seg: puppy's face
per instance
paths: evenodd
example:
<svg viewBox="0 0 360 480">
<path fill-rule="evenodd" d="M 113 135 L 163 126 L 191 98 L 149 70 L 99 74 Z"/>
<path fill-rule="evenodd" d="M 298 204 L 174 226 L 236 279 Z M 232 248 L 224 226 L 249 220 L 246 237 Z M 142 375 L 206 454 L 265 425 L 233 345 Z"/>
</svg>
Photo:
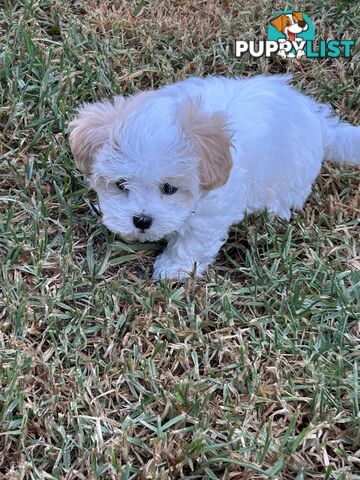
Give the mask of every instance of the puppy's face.
<svg viewBox="0 0 360 480">
<path fill-rule="evenodd" d="M 112 231 L 119 234 L 128 241 L 151 241 L 158 240 L 174 232 L 179 231 L 195 206 L 198 195 L 196 185 L 190 186 L 187 177 L 165 177 L 158 179 L 150 179 L 139 176 L 122 177 L 115 185 L 109 183 L 105 185 L 99 182 L 96 189 L 98 193 L 100 205 L 103 216 L 103 223 Z"/>
<path fill-rule="evenodd" d="M 102 102 L 82 107 L 77 118 L 72 123 L 73 130 L 69 139 L 78 168 L 88 176 L 90 184 L 97 192 L 104 223 L 107 227 L 129 241 L 151 241 L 158 240 L 182 229 L 195 210 L 197 202 L 204 191 L 222 186 L 229 176 L 232 164 L 230 151 L 231 141 L 222 115 L 201 113 L 199 101 L 190 101 L 180 104 L 169 96 L 163 96 L 150 91 L 127 99 L 116 97 L 114 103 Z"/>
<path fill-rule="evenodd" d="M 119 136 L 119 146 L 107 144 L 97 153 L 90 181 L 93 187 L 97 191 L 104 224 L 112 231 L 121 234 L 127 241 L 151 241 L 158 240 L 180 229 L 193 210 L 200 195 L 199 182 L 195 163 L 183 140 L 179 137 L 178 144 L 169 144 L 168 138 L 161 138 L 161 132 L 145 131 L 148 127 L 139 127 L 135 121 L 130 123 Z M 175 138 L 175 132 L 169 132 L 168 137 L 172 134 Z"/>
</svg>

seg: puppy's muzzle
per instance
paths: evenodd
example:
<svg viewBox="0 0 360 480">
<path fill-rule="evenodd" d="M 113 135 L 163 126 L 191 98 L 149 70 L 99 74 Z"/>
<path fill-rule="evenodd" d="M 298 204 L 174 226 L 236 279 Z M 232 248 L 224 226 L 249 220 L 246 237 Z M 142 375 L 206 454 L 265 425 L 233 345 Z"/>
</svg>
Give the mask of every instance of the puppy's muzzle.
<svg viewBox="0 0 360 480">
<path fill-rule="evenodd" d="M 145 215 L 141 215 L 139 216 L 133 216 L 133 223 L 135 227 L 141 229 L 139 230 L 144 230 L 149 228 L 151 226 L 152 222 L 153 221 L 151 216 Z"/>
</svg>

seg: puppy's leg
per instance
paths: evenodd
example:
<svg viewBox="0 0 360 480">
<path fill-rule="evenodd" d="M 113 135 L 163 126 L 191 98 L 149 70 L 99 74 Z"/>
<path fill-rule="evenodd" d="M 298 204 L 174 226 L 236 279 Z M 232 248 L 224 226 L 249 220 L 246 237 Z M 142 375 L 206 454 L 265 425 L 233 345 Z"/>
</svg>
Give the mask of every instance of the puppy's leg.
<svg viewBox="0 0 360 480">
<path fill-rule="evenodd" d="M 163 253 L 156 258 L 154 265 L 153 279 L 165 278 L 183 280 L 189 277 L 194 270 L 197 276 L 201 276 L 209 265 L 214 260 L 220 249 L 227 239 L 227 233 L 228 227 L 224 228 L 217 225 L 210 229 L 207 224 L 206 229 L 192 228 L 183 234 L 176 234 L 170 239 L 167 247 Z"/>
</svg>

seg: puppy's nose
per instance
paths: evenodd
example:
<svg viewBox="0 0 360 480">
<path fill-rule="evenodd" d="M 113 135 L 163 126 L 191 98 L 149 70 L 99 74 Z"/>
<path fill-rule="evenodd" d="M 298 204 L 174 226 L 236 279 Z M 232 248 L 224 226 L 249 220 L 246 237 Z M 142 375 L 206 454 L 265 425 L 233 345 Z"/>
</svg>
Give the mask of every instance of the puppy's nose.
<svg viewBox="0 0 360 480">
<path fill-rule="evenodd" d="M 140 215 L 138 216 L 133 216 L 133 222 L 135 226 L 136 227 L 142 230 L 148 229 L 151 226 L 152 222 L 152 217 L 147 215 Z"/>
<path fill-rule="evenodd" d="M 302 28 L 304 28 L 306 26 L 306 22 L 304 21 L 298 21 L 298 25 Z"/>
</svg>

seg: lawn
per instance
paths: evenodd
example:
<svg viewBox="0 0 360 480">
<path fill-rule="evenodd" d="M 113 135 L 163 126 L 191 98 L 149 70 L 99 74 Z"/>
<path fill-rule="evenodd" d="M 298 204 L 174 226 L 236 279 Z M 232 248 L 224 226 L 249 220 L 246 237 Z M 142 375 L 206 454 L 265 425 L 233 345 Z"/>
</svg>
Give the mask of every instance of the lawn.
<svg viewBox="0 0 360 480">
<path fill-rule="evenodd" d="M 360 124 L 360 55 L 357 47 L 352 58 L 283 60 L 278 57 L 255 59 L 246 54 L 236 61 L 233 47 L 235 39 L 265 39 L 267 26 L 276 12 L 292 5 L 285 2 L 208 0 L 99 1 L 21 0 L 2 3 L 0 23 L 1 48 L 0 165 L 1 214 L 0 235 L 0 479 L 123 480 L 213 479 L 360 480 L 359 376 L 357 364 L 360 337 L 359 168 L 325 163 L 306 205 L 290 222 L 271 221 L 265 213 L 252 216 L 231 231 L 230 238 L 205 278 L 181 284 L 151 281 L 152 263 L 163 244 L 128 244 L 101 225 L 95 195 L 75 167 L 68 144 L 68 121 L 82 102 L 120 94 L 128 95 L 194 75 L 246 75 L 292 72 L 295 87 L 331 105 L 344 120 Z M 296 3 L 314 22 L 318 38 L 359 38 L 360 5 L 357 1 L 306 0 Z"/>
</svg>

